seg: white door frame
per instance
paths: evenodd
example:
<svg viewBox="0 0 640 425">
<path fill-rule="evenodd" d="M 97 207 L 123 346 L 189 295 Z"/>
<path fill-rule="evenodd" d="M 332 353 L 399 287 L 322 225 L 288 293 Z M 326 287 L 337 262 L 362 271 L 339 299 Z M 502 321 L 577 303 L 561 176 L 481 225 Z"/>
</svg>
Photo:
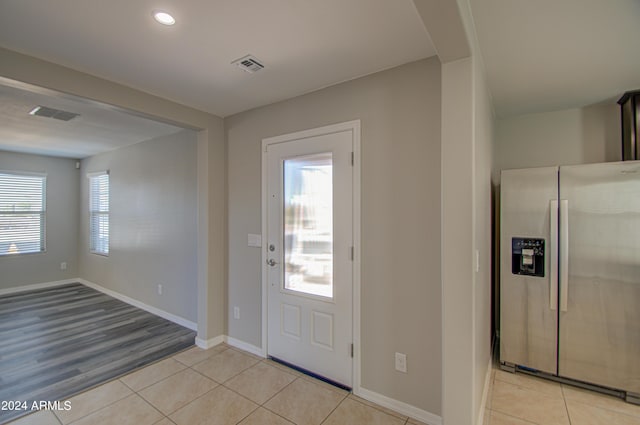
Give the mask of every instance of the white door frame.
<svg viewBox="0 0 640 425">
<path fill-rule="evenodd" d="M 353 320 L 353 338 L 354 350 L 352 374 L 353 392 L 359 394 L 361 386 L 361 354 L 360 333 L 361 301 L 360 297 L 361 261 L 361 242 L 360 238 L 361 218 L 360 203 L 361 199 L 360 136 L 360 120 L 346 122 L 283 135 L 266 138 L 262 140 L 262 152 L 261 227 L 263 245 L 261 249 L 262 327 L 262 341 L 261 354 L 266 357 L 268 352 L 267 347 L 267 322 L 268 318 L 267 303 L 268 292 L 267 283 L 267 275 L 268 271 L 265 238 L 267 227 L 267 156 L 266 152 L 269 145 L 335 133 L 346 131 L 352 131 L 354 163 L 352 168 L 353 188 L 353 233 L 354 255 L 352 264 L 353 280 L 353 304 L 352 308 Z"/>
</svg>

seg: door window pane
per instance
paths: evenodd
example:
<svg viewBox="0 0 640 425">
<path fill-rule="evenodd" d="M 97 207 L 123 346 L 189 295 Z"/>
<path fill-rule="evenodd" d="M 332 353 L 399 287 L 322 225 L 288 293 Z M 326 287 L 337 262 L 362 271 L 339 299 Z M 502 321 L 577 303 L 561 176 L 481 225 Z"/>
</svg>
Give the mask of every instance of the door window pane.
<svg viewBox="0 0 640 425">
<path fill-rule="evenodd" d="M 332 152 L 289 159 L 284 162 L 284 289 L 327 297 L 333 297 L 333 223 Z"/>
</svg>

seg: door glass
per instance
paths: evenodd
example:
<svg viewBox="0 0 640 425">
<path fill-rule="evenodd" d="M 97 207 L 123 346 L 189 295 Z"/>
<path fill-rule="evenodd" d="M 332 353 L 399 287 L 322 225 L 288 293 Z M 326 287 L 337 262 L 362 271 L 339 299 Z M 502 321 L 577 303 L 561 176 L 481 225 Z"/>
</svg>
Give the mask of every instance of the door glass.
<svg viewBox="0 0 640 425">
<path fill-rule="evenodd" d="M 332 153 L 330 152 L 284 160 L 284 289 L 325 297 L 333 297 L 333 220 Z"/>
</svg>

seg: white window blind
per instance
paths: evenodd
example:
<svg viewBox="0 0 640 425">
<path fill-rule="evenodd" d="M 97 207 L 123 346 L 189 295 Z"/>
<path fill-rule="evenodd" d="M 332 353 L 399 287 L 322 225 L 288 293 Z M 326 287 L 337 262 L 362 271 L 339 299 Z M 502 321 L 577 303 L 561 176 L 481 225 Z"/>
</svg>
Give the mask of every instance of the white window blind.
<svg viewBox="0 0 640 425">
<path fill-rule="evenodd" d="M 109 177 L 108 170 L 104 172 L 94 173 L 88 175 L 90 182 L 89 186 L 90 194 L 90 203 L 89 207 L 90 217 L 90 252 L 103 255 L 109 255 Z"/>
<path fill-rule="evenodd" d="M 41 252 L 45 251 L 45 204 L 46 176 L 0 171 L 0 256 Z"/>
</svg>

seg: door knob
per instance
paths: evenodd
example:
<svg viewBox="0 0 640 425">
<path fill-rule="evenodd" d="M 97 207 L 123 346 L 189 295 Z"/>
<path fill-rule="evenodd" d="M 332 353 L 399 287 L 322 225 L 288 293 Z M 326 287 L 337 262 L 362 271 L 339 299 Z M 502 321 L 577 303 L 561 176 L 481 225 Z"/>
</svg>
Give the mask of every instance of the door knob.
<svg viewBox="0 0 640 425">
<path fill-rule="evenodd" d="M 267 264 L 272 267 L 273 267 L 277 264 L 279 264 L 273 259 L 269 259 L 268 261 L 267 259 Z"/>
</svg>

